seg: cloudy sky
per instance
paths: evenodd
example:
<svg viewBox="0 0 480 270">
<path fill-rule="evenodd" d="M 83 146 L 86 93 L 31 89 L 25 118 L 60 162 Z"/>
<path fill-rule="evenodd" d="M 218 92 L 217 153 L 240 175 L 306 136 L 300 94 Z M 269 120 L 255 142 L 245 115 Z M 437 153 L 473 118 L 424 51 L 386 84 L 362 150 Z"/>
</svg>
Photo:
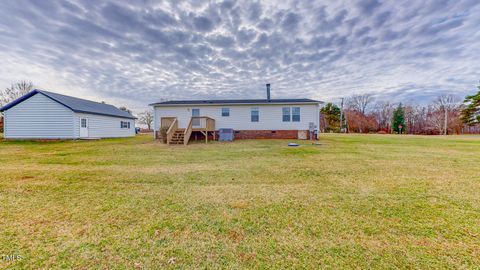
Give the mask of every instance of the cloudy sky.
<svg viewBox="0 0 480 270">
<path fill-rule="evenodd" d="M 368 92 L 373 93 L 381 99 L 424 102 L 442 93 L 454 93 L 461 97 L 474 91 L 480 77 L 480 0 L 418 0 L 280 1 L 84 1 L 47 1 L 1 0 L 0 8 L 0 89 L 18 80 L 30 80 L 39 88 L 130 107 L 137 112 L 147 108 L 147 104 L 164 99 L 186 99 L 265 98 L 265 83 L 272 83 L 272 98 L 310 98 L 333 101 L 343 96 Z"/>
</svg>

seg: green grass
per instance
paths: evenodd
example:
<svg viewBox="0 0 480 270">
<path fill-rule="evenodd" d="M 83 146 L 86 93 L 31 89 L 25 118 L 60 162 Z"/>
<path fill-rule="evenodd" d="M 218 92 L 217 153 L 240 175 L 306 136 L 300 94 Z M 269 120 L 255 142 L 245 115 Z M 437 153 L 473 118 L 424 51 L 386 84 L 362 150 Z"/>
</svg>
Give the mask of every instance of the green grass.
<svg viewBox="0 0 480 270">
<path fill-rule="evenodd" d="M 22 260 L 12 262 L 0 261 L 0 268 L 9 267 L 14 269 L 63 268 L 69 269 L 196 268 L 274 268 L 278 269 L 295 268 L 398 268 L 405 269 L 478 268 L 480 262 L 480 137 L 471 136 L 443 137 L 425 137 L 378 135 L 329 135 L 321 134 L 321 145 L 312 145 L 300 140 L 301 147 L 294 148 L 285 146 L 289 141 L 273 140 L 239 141 L 232 143 L 193 144 L 188 146 L 166 146 L 152 141 L 150 137 L 142 136 L 131 139 L 113 139 L 97 141 L 39 142 L 0 142 L 0 254 L 19 254 Z"/>
</svg>

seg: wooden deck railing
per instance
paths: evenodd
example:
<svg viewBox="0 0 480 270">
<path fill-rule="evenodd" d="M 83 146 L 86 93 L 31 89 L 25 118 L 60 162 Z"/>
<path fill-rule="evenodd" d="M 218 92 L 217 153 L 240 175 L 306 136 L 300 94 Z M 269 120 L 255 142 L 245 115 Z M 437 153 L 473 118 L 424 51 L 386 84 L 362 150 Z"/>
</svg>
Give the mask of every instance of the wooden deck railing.
<svg viewBox="0 0 480 270">
<path fill-rule="evenodd" d="M 192 130 L 195 131 L 215 131 L 215 120 L 212 118 L 204 116 L 194 116 L 196 117 L 191 117 L 191 120 L 198 119 L 198 121 L 195 121 L 199 124 L 197 125 L 192 125 Z"/>
<path fill-rule="evenodd" d="M 184 145 L 187 145 L 189 141 L 192 131 L 192 128 L 193 118 L 191 118 L 187 127 L 184 132 Z"/>
<path fill-rule="evenodd" d="M 205 141 L 208 142 L 208 134 L 209 132 L 213 132 L 214 140 L 215 138 L 215 119 L 209 117 L 203 116 L 192 116 L 189 123 L 185 130 L 184 137 L 184 145 L 187 145 L 189 141 L 191 135 L 193 131 L 200 131 L 205 137 Z M 194 125 L 195 122 L 198 125 Z M 194 120 L 199 120 L 197 121 Z"/>
<path fill-rule="evenodd" d="M 206 130 L 209 131 L 215 131 L 215 120 L 211 118 L 207 117 L 206 120 Z"/>
<path fill-rule="evenodd" d="M 215 140 L 215 119 L 209 117 L 203 116 L 192 116 L 187 126 L 184 131 L 184 135 L 183 140 L 184 145 L 187 145 L 193 132 L 198 131 L 202 133 L 205 137 L 205 141 L 208 142 L 208 133 L 212 131 Z M 161 128 L 168 128 L 166 132 L 166 141 L 168 146 L 172 140 L 173 136 L 178 129 L 178 119 L 175 117 L 161 117 Z"/>
<path fill-rule="evenodd" d="M 171 124 L 167 131 L 167 145 L 169 145 L 172 138 L 175 132 L 178 128 L 178 120 L 175 118 Z"/>
</svg>

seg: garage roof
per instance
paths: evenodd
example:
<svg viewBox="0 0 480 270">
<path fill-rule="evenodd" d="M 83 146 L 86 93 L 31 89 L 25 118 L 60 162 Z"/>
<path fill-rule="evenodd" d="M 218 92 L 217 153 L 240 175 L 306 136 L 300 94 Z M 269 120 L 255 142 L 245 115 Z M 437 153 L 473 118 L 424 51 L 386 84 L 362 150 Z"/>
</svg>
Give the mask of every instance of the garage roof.
<svg viewBox="0 0 480 270">
<path fill-rule="evenodd" d="M 112 105 L 101 103 L 69 96 L 59 94 L 42 90 L 35 89 L 27 94 L 12 102 L 0 108 L 0 112 L 7 110 L 37 94 L 41 94 L 61 104 L 75 112 L 82 113 L 86 113 L 102 115 L 118 117 L 124 118 L 135 119 L 135 117 L 129 113 L 125 111 L 123 111 Z"/>
</svg>

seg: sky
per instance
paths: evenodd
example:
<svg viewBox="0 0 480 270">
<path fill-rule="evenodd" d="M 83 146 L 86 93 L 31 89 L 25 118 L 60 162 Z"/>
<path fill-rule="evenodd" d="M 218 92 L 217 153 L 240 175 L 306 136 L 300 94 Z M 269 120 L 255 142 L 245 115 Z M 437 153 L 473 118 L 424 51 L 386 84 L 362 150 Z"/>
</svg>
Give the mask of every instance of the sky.
<svg viewBox="0 0 480 270">
<path fill-rule="evenodd" d="M 148 109 L 148 104 L 162 100 L 195 99 L 228 99 L 265 98 L 265 83 L 272 83 L 272 98 L 307 98 L 338 102 L 339 98 L 358 94 L 371 93 L 379 100 L 425 103 L 442 94 L 453 94 L 461 97 L 474 93 L 480 79 L 480 0 L 413 0 L 249 1 L 118 1 L 51 1 L 1 0 L 0 8 L 0 90 L 19 80 L 32 81 L 37 88 L 128 107 L 137 113 Z"/>
</svg>

